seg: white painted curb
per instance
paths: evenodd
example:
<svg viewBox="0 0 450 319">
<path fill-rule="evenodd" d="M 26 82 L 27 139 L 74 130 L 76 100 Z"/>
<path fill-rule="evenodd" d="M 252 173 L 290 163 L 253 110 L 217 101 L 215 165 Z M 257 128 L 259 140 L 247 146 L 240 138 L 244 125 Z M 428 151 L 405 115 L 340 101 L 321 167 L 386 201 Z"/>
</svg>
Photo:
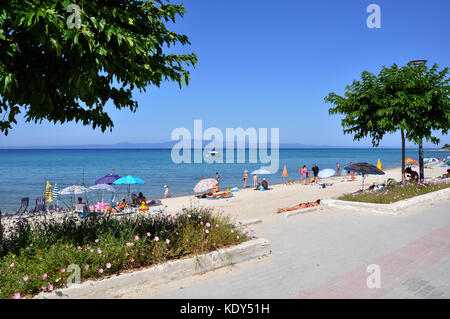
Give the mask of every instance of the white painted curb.
<svg viewBox="0 0 450 319">
<path fill-rule="evenodd" d="M 250 219 L 248 220 L 243 221 L 239 224 L 242 226 L 244 226 L 251 225 L 260 223 L 263 221 L 260 219 Z"/>
<path fill-rule="evenodd" d="M 313 207 L 305 208 L 293 211 L 285 212 L 280 212 L 279 215 L 281 215 L 286 218 L 288 217 L 306 213 L 318 210 L 323 209 L 323 208 L 322 204 L 321 205 Z M 322 201 L 320 202 L 322 203 Z"/>
<path fill-rule="evenodd" d="M 194 257 L 172 261 L 154 266 L 146 269 L 103 279 L 86 281 L 80 284 L 76 284 L 50 292 L 42 292 L 34 298 L 40 299 L 73 298 L 90 298 L 90 295 L 101 295 L 101 298 L 111 298 L 117 295 L 124 295 L 141 287 L 149 287 L 163 284 L 171 281 L 180 279 L 204 272 L 213 270 L 259 257 L 269 256 L 271 253 L 269 240 L 261 239 L 254 239 L 236 246 L 215 251 Z"/>
<path fill-rule="evenodd" d="M 335 207 L 353 210 L 370 212 L 384 214 L 396 215 L 407 208 L 421 204 L 449 200 L 450 198 L 450 187 L 445 189 L 415 197 L 400 201 L 390 204 L 378 204 L 337 200 L 326 199 L 321 201 L 321 204 L 331 207 Z"/>
</svg>

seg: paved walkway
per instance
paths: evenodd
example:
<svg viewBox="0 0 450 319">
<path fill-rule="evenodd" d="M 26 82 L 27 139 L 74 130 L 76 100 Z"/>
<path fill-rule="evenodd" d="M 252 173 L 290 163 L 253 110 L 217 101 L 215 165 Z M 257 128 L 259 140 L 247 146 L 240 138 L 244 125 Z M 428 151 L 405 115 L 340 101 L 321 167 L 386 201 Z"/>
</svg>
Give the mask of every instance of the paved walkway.
<svg viewBox="0 0 450 319">
<path fill-rule="evenodd" d="M 265 238 L 271 242 L 272 252 L 271 257 L 252 261 L 156 287 L 136 287 L 135 293 L 124 296 L 116 296 L 122 298 L 450 298 L 450 201 L 394 216 L 387 216 L 371 213 L 355 212 L 332 209 L 327 209 L 287 218 L 281 216 L 251 227 L 255 228 L 257 236 Z M 380 288 L 369 288 L 367 283 L 377 286 L 376 270 L 379 270 L 379 278 Z"/>
</svg>

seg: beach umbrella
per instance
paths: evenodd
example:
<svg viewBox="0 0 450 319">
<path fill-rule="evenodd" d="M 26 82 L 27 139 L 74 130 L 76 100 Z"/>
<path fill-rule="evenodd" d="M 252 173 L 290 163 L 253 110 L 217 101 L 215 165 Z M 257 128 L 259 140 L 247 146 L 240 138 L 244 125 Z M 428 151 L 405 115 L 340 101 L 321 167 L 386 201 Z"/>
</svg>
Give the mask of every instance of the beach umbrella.
<svg viewBox="0 0 450 319">
<path fill-rule="evenodd" d="M 142 184 L 146 183 L 142 180 L 136 177 L 128 175 L 129 176 L 122 177 L 114 181 L 112 184 L 117 185 L 122 185 L 120 184 L 128 185 L 128 196 L 129 198 L 130 190 L 130 185 L 135 184 Z"/>
<path fill-rule="evenodd" d="M 90 191 L 89 189 L 83 186 L 76 185 L 72 185 L 63 189 L 59 192 L 59 194 L 64 195 L 72 195 L 85 193 Z"/>
<path fill-rule="evenodd" d="M 103 203 L 104 193 L 105 190 L 111 192 L 116 192 L 115 188 L 112 186 L 108 184 L 96 184 L 94 185 L 89 187 L 89 189 L 94 190 L 102 190 L 102 201 Z"/>
<path fill-rule="evenodd" d="M 334 169 L 323 169 L 325 170 L 321 170 L 318 175 L 319 178 L 328 178 L 335 175 L 336 173 Z"/>
<path fill-rule="evenodd" d="M 96 180 L 95 183 L 96 184 L 110 184 L 110 185 L 117 180 L 121 178 L 119 175 L 113 174 L 108 174 L 103 177 Z"/>
<path fill-rule="evenodd" d="M 449 160 L 444 164 L 449 165 L 450 165 L 450 160 Z"/>
<path fill-rule="evenodd" d="M 381 170 L 382 170 L 382 165 L 380 159 L 378 159 L 377 168 Z"/>
<path fill-rule="evenodd" d="M 285 177 L 285 183 L 287 183 L 287 175 L 288 177 L 286 165 L 285 163 L 284 168 L 282 173 L 282 177 Z"/>
<path fill-rule="evenodd" d="M 405 161 L 405 165 L 410 166 L 417 166 L 419 165 L 417 161 L 411 158 L 406 158 Z"/>
<path fill-rule="evenodd" d="M 53 202 L 53 198 L 52 194 L 53 194 L 52 190 L 52 186 L 47 180 L 46 187 L 45 198 L 45 202 Z"/>
<path fill-rule="evenodd" d="M 57 184 L 55 183 L 52 191 L 52 195 L 53 197 L 56 202 L 56 206 L 58 206 L 58 189 L 59 191 Z"/>
<path fill-rule="evenodd" d="M 89 189 L 83 186 L 76 185 L 72 185 L 63 189 L 59 192 L 59 194 L 64 195 L 73 195 L 73 203 L 75 203 L 75 195 L 85 193 L 90 191 Z"/>
<path fill-rule="evenodd" d="M 362 189 L 364 190 L 364 183 L 365 175 L 384 175 L 385 173 L 372 164 L 364 162 L 359 162 L 361 163 L 355 163 L 343 168 L 348 171 L 352 171 L 363 174 L 362 175 L 363 179 Z"/>
<path fill-rule="evenodd" d="M 196 193 L 208 191 L 218 183 L 216 179 L 208 178 L 210 179 L 204 179 L 200 180 L 197 184 L 193 189 Z"/>
</svg>

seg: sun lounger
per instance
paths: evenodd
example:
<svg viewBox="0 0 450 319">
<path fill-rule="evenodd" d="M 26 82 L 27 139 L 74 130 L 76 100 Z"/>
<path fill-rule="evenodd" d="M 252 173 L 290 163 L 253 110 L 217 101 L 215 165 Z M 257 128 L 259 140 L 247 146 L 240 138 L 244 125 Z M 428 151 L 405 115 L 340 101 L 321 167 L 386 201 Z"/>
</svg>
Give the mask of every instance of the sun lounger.
<svg viewBox="0 0 450 319">
<path fill-rule="evenodd" d="M 19 210 L 17 211 L 17 215 L 19 216 L 25 213 L 27 208 L 28 208 L 29 203 L 29 199 L 27 196 L 26 198 L 22 198 L 21 200 L 21 204 Z"/>
</svg>

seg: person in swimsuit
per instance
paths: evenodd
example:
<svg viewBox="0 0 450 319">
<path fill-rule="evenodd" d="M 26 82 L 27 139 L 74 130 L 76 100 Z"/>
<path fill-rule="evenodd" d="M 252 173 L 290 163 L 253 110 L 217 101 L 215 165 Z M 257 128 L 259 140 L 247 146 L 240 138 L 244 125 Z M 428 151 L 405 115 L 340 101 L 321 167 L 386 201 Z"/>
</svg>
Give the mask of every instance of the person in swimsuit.
<svg viewBox="0 0 450 319">
<path fill-rule="evenodd" d="M 253 177 L 253 187 L 257 187 L 258 185 L 258 176 L 255 174 Z"/>
<path fill-rule="evenodd" d="M 302 165 L 304 166 L 300 169 L 301 178 L 301 182 L 302 180 L 304 185 L 306 184 L 307 174 L 307 170 L 306 165 Z"/>
<path fill-rule="evenodd" d="M 125 198 L 123 198 L 120 203 L 116 206 L 115 207 L 109 206 L 106 207 L 104 212 L 103 217 L 106 217 L 106 215 L 112 212 L 113 213 L 118 213 L 124 209 L 126 205 L 127 201 Z"/>
<path fill-rule="evenodd" d="M 248 187 L 247 186 L 248 176 L 247 170 L 245 170 L 244 173 L 243 177 L 244 183 L 244 188 Z"/>
<path fill-rule="evenodd" d="M 312 169 L 314 176 L 314 182 L 317 183 L 317 179 L 319 171 L 319 167 L 314 164 L 313 165 Z"/>
<path fill-rule="evenodd" d="M 302 203 L 300 203 L 292 207 L 279 208 L 277 211 L 277 213 L 296 210 L 304 208 L 314 207 L 315 206 L 319 206 L 320 204 L 320 199 L 314 202 Z"/>
</svg>

